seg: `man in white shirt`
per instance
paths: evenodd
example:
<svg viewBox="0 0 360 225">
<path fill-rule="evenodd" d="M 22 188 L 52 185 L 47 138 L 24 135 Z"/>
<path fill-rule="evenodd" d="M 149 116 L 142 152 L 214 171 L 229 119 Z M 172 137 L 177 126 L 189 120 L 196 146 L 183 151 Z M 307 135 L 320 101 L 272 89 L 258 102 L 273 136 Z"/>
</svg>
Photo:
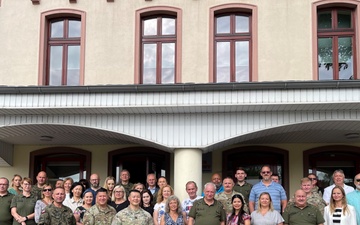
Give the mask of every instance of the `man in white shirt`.
<svg viewBox="0 0 360 225">
<path fill-rule="evenodd" d="M 346 194 L 350 193 L 350 192 L 354 191 L 354 188 L 350 186 L 349 186 L 344 183 L 345 177 L 343 170 L 340 169 L 336 170 L 335 170 L 332 177 L 333 177 L 334 184 L 331 185 L 324 189 L 323 199 L 328 205 L 330 201 L 331 193 L 332 189 L 336 186 L 341 186 L 344 190 Z"/>
<path fill-rule="evenodd" d="M 203 197 L 201 196 L 197 196 L 197 192 L 198 188 L 196 183 L 194 181 L 190 181 L 186 183 L 186 192 L 188 193 L 189 197 L 190 198 L 185 199 L 182 203 L 182 210 L 186 213 L 187 219 L 191 208 L 192 207 L 195 200 L 200 199 Z"/>
</svg>

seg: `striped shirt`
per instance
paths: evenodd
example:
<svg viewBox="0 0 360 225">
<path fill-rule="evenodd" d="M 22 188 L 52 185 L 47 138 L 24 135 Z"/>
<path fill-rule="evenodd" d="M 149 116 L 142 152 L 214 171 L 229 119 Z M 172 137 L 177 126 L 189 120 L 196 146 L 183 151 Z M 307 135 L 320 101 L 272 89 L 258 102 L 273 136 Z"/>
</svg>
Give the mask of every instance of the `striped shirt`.
<svg viewBox="0 0 360 225">
<path fill-rule="evenodd" d="M 270 194 L 273 204 L 275 210 L 281 213 L 281 201 L 283 200 L 287 200 L 286 193 L 283 187 L 279 184 L 275 182 L 271 182 L 271 184 L 267 186 L 262 183 L 264 182 L 260 181 L 259 183 L 254 185 L 250 192 L 249 201 L 255 202 L 255 211 L 257 208 L 258 202 L 260 194 L 263 192 L 267 192 Z"/>
</svg>

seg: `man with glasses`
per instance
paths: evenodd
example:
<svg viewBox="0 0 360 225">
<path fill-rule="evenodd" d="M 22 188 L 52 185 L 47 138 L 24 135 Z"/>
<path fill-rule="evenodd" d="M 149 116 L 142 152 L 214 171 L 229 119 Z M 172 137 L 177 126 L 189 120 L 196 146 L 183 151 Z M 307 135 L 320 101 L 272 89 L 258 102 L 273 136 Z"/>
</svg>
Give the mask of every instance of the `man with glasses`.
<svg viewBox="0 0 360 225">
<path fill-rule="evenodd" d="M 356 187 L 356 188 L 354 191 L 347 194 L 346 197 L 348 204 L 353 206 L 355 208 L 356 212 L 357 224 L 360 224 L 360 173 L 354 177 L 354 183 Z"/>
<path fill-rule="evenodd" d="M 131 189 L 133 185 L 130 181 L 130 172 L 128 170 L 124 169 L 120 172 L 120 182 L 119 184 L 123 186 L 126 192 L 126 197 L 128 197 L 129 193 L 129 192 Z"/>
<path fill-rule="evenodd" d="M 97 189 L 98 191 L 101 187 L 99 186 L 100 178 L 98 174 L 92 174 L 90 177 L 90 188 L 86 189 L 94 194 L 92 195 L 95 196 Z M 93 198 L 92 205 L 96 204 L 95 203 L 95 198 Z"/>
<path fill-rule="evenodd" d="M 324 189 L 324 191 L 323 198 L 326 203 L 329 204 L 332 190 L 335 186 L 341 186 L 344 190 L 346 194 L 350 193 L 350 192 L 354 191 L 354 188 L 350 186 L 349 186 L 344 183 L 345 177 L 343 170 L 339 169 L 337 170 L 335 170 L 332 176 L 333 178 L 334 184 L 331 185 Z"/>
<path fill-rule="evenodd" d="M 8 192 L 7 190 L 9 186 L 9 181 L 7 178 L 3 177 L 1 177 L 0 180 L 0 224 L 3 225 L 12 225 L 13 221 L 13 218 L 11 214 L 10 208 L 11 202 L 14 196 L 14 195 Z"/>
<path fill-rule="evenodd" d="M 264 165 L 261 169 L 260 176 L 261 174 L 262 180 L 257 184 L 255 184 L 251 190 L 249 198 L 249 205 L 250 213 L 257 209 L 258 202 L 260 194 L 263 192 L 268 192 L 272 198 L 274 209 L 281 213 L 286 207 L 287 203 L 287 199 L 285 190 L 284 189 L 281 185 L 277 183 L 272 181 L 271 178 L 272 173 L 269 165 Z"/>
<path fill-rule="evenodd" d="M 317 193 L 322 197 L 324 190 L 324 188 L 318 186 L 318 178 L 316 174 L 314 173 L 310 173 L 308 176 L 308 177 L 310 180 L 312 184 L 312 188 L 311 192 L 316 193 Z"/>
</svg>

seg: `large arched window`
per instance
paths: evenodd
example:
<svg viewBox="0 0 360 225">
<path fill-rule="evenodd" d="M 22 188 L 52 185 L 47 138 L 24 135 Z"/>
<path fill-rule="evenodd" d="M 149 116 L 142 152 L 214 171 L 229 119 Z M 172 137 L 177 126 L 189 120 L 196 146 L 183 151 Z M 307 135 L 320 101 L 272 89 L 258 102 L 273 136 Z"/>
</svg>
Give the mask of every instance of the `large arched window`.
<svg viewBox="0 0 360 225">
<path fill-rule="evenodd" d="M 144 84 L 171 84 L 180 82 L 181 60 L 181 24 L 182 14 L 180 9 L 169 7 L 150 7 L 136 11 L 136 33 L 135 56 L 135 83 Z"/>
<path fill-rule="evenodd" d="M 257 20 L 257 11 L 255 6 L 244 4 L 224 4 L 226 5 L 217 6 L 210 9 L 211 20 L 210 25 L 210 82 L 222 83 L 223 82 L 249 82 L 257 80 L 257 30 L 256 26 Z"/>
<path fill-rule="evenodd" d="M 42 85 L 59 86 L 63 85 L 68 86 L 73 86 L 82 85 L 84 82 L 84 74 L 85 30 L 85 12 L 69 9 L 62 9 L 60 10 L 54 10 L 42 13 L 41 22 L 40 47 L 39 76 L 39 84 Z"/>
<path fill-rule="evenodd" d="M 356 79 L 356 63 L 355 54 L 356 44 L 355 27 L 354 10 L 349 8 L 335 7 L 330 8 L 319 9 L 317 15 L 318 54 L 318 76 L 319 80 L 323 80 Z"/>
</svg>

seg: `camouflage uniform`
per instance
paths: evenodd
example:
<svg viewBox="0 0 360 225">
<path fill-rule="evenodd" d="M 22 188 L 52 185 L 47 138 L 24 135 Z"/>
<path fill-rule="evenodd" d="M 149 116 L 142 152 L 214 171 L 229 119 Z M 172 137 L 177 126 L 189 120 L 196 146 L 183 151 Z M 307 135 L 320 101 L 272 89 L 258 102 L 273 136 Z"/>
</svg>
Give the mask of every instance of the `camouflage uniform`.
<svg viewBox="0 0 360 225">
<path fill-rule="evenodd" d="M 103 209 L 102 209 L 96 204 L 90 208 L 85 214 L 83 220 L 83 224 L 86 225 L 111 225 L 111 223 L 116 213 L 116 210 L 112 207 L 108 205 L 107 204 L 107 208 Z"/>
<path fill-rule="evenodd" d="M 39 221 L 38 225 L 76 225 L 76 221 L 71 209 L 69 207 L 62 205 L 61 209 L 52 204 L 51 204 L 47 206 L 46 206 L 41 215 Z"/>
<path fill-rule="evenodd" d="M 153 225 L 153 219 L 151 215 L 140 207 L 138 210 L 132 210 L 129 206 L 116 214 L 113 220 L 112 225 Z"/>
<path fill-rule="evenodd" d="M 36 184 L 32 186 L 31 191 L 32 194 L 38 198 L 36 199 L 42 199 L 42 188 L 40 188 L 36 185 L 38 184 Z"/>
<path fill-rule="evenodd" d="M 307 196 L 307 200 L 306 201 L 307 203 L 312 205 L 319 209 L 319 210 L 323 216 L 324 213 L 324 209 L 326 205 L 326 203 L 320 195 L 320 194 L 316 192 L 312 192 L 311 196 Z M 293 197 L 289 200 L 288 205 L 294 205 L 294 197 Z"/>
<path fill-rule="evenodd" d="M 223 192 L 215 194 L 215 196 L 214 198 L 223 204 L 226 214 L 232 213 L 233 208 L 232 203 L 232 196 L 236 194 L 241 195 L 245 202 L 244 196 L 240 193 L 233 190 L 231 194 L 228 195 Z M 246 213 L 249 213 L 248 207 L 246 203 L 246 201 L 243 209 Z"/>
</svg>

